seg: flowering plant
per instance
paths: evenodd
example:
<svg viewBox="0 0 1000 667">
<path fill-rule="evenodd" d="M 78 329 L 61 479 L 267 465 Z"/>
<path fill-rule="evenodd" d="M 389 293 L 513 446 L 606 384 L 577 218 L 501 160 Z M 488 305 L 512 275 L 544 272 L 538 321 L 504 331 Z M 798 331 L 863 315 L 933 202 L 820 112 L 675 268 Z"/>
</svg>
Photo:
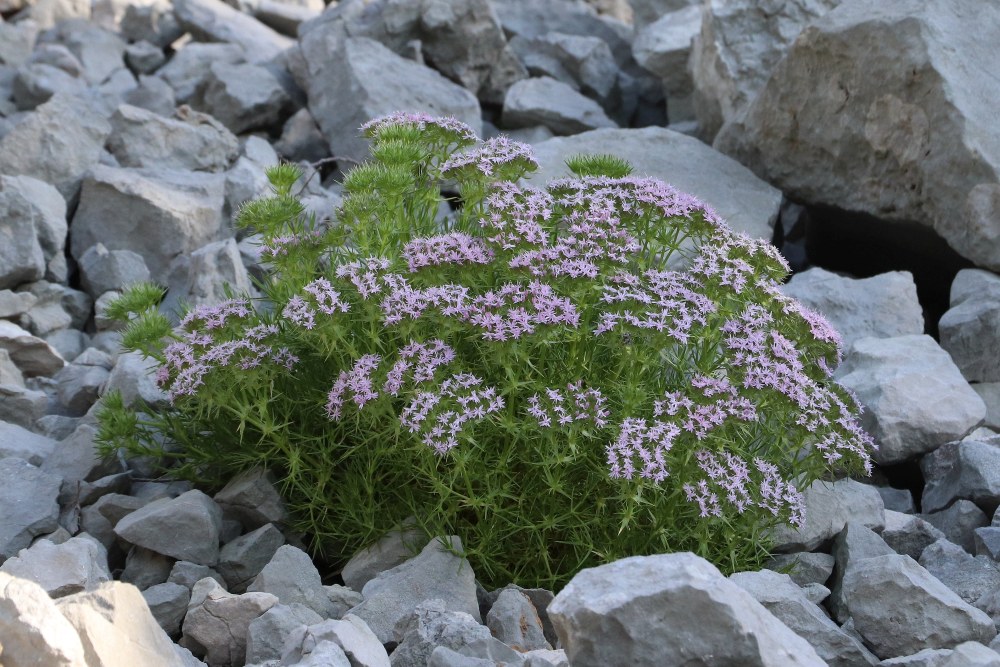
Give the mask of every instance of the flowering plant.
<svg viewBox="0 0 1000 667">
<path fill-rule="evenodd" d="M 171 400 L 168 409 L 127 408 L 117 395 L 106 396 L 100 438 L 108 452 L 118 448 L 171 460 L 175 473 L 219 485 L 235 472 L 262 464 L 276 472 L 298 528 L 332 561 L 341 561 L 410 517 L 429 535 L 458 534 L 481 581 L 558 587 L 581 568 L 629 555 L 692 550 L 731 572 L 753 566 L 766 554 L 768 529 L 780 522 L 803 522 L 801 488 L 836 467 L 869 472 L 871 440 L 859 427 L 857 402 L 830 375 L 840 358 L 839 337 L 824 319 L 778 291 L 789 269 L 774 247 L 731 231 L 705 204 L 655 179 L 632 176 L 626 162 L 607 156 L 583 156 L 568 161 L 575 175 L 536 190 L 520 180 L 537 167 L 529 146 L 502 137 L 480 143 L 468 126 L 454 120 L 400 112 L 365 124 L 374 159 L 346 173 L 345 198 L 333 225 L 306 216 L 292 190 L 302 174 L 290 164 L 268 170 L 274 194 L 245 205 L 237 221 L 263 235 L 262 255 L 272 264 L 259 304 L 244 296 L 189 312 L 175 331 L 155 309 L 159 290 L 146 285 L 127 292 L 112 313 L 131 320 L 124 343 L 159 360 L 157 379 Z"/>
</svg>

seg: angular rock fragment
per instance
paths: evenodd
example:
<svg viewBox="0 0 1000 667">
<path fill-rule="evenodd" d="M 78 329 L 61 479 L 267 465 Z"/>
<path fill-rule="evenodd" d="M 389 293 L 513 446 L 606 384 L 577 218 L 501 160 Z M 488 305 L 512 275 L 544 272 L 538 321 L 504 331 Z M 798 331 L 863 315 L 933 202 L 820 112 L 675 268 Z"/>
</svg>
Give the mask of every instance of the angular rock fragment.
<svg viewBox="0 0 1000 667">
<path fill-rule="evenodd" d="M 219 552 L 219 532 L 221 528 L 222 514 L 217 505 L 201 491 L 193 490 L 172 499 L 156 500 L 129 514 L 119 521 L 115 527 L 115 534 L 131 543 L 170 557 L 205 565 L 213 565 L 217 560 Z"/>
</svg>

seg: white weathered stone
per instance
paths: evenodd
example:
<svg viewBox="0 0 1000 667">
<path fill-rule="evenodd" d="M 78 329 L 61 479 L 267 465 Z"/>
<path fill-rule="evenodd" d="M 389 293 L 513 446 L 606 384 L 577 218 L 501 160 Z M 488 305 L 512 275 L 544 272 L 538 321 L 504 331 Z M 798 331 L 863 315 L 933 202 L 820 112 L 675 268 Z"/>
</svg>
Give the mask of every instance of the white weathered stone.
<svg viewBox="0 0 1000 667">
<path fill-rule="evenodd" d="M 857 279 L 839 275 L 817 267 L 795 274 L 781 290 L 808 307 L 823 314 L 841 335 L 845 350 L 857 339 L 868 337 L 883 338 L 907 335 L 918 335 L 924 332 L 923 314 L 912 275 L 903 271 L 890 272 L 863 279 Z"/>
<path fill-rule="evenodd" d="M 65 202 L 57 190 L 50 185 L 30 176 L 0 176 L 0 218 L 5 222 L 0 228 L 0 288 L 13 287 L 45 277 L 48 265 L 57 254 L 61 255 L 65 244 L 67 231 Z"/>
<path fill-rule="evenodd" d="M 4 663 L 12 665 L 44 665 L 48 667 L 80 667 L 87 664 L 83 646 L 75 629 L 60 612 L 55 603 L 38 584 L 0 572 L 0 644 Z"/>
<path fill-rule="evenodd" d="M 970 500 L 982 508 L 987 514 L 992 515 L 1000 504 L 1000 443 L 966 438 L 961 441 L 948 443 L 934 450 L 921 460 L 921 469 L 925 482 L 921 503 L 922 512 L 933 512 L 943 509 L 959 498 Z"/>
<path fill-rule="evenodd" d="M 244 664 L 248 629 L 251 622 L 279 603 L 277 597 L 268 593 L 254 592 L 237 595 L 230 594 L 216 584 L 201 600 L 196 601 L 194 591 L 183 624 L 183 635 L 186 640 L 194 640 L 199 648 L 204 648 L 205 661 L 211 665 L 227 665 Z"/>
<path fill-rule="evenodd" d="M 239 134 L 256 129 L 266 129 L 282 121 L 292 107 L 293 101 L 277 76 L 269 68 L 251 63 L 233 64 L 220 62 L 211 64 L 203 90 L 199 96 L 198 107 L 207 112 L 234 133 Z"/>
<path fill-rule="evenodd" d="M 186 104 L 193 100 L 205 84 L 211 64 L 216 62 L 233 63 L 240 63 L 248 61 L 243 47 L 234 43 L 201 43 L 195 42 L 186 45 L 171 58 L 169 62 L 157 71 L 156 77 L 161 78 L 173 88 L 177 103 Z"/>
<path fill-rule="evenodd" d="M 347 614 L 342 620 L 330 619 L 308 627 L 297 629 L 290 634 L 283 651 L 282 660 L 285 664 L 294 664 L 314 651 L 324 642 L 330 642 L 338 646 L 348 658 L 351 665 L 359 667 L 390 667 L 389 657 L 381 642 L 363 620 L 351 614 Z"/>
<path fill-rule="evenodd" d="M 909 460 L 934 449 L 947 442 L 961 438 L 985 418 L 986 408 L 979 396 L 971 389 L 949 356 L 929 335 L 910 335 L 880 339 L 870 338 L 857 340 L 848 352 L 836 375 L 839 381 L 853 391 L 866 409 L 861 418 L 864 428 L 873 435 L 880 448 L 873 453 L 874 461 L 883 464 L 891 464 Z"/>
<path fill-rule="evenodd" d="M 532 38 L 517 36 L 511 40 L 510 47 L 524 64 L 531 76 L 553 78 L 569 85 L 574 89 L 601 103 L 607 109 L 613 108 L 610 98 L 615 92 L 620 73 L 618 66 L 606 42 L 599 37 L 548 33 Z"/>
<path fill-rule="evenodd" d="M 575 667 L 594 667 L 625 663 L 636 667 L 691 664 L 739 664 L 747 667 L 765 665 L 826 665 L 807 642 L 785 626 L 744 590 L 724 577 L 714 566 L 690 552 L 627 558 L 579 572 L 557 596 L 548 610 L 570 663 Z"/>
<path fill-rule="evenodd" d="M 1000 94 L 996 87 L 981 84 L 979 77 L 1000 67 L 1000 52 L 990 46 L 1000 40 L 1000 5 L 969 0 L 913 0 L 874 4 L 861 0 L 848 0 L 803 31 L 744 114 L 723 128 L 714 145 L 738 159 L 796 201 L 871 214 L 883 220 L 915 222 L 930 227 L 961 255 L 983 268 L 1000 270 L 1000 144 L 991 138 Z"/>
<path fill-rule="evenodd" d="M 17 424 L 0 421 L 0 458 L 16 457 L 36 466 L 40 466 L 43 462 L 53 451 L 57 445 L 55 440 L 32 432 Z"/>
<path fill-rule="evenodd" d="M 75 594 L 59 599 L 56 603 L 58 609 L 76 630 L 83 645 L 87 664 L 108 667 L 134 667 L 138 665 L 156 665 L 164 667 L 187 667 L 164 631 L 155 620 L 138 589 L 131 585 L 113 581 L 102 584 L 94 590 Z"/>
<path fill-rule="evenodd" d="M 320 574 L 307 554 L 296 546 L 284 545 L 277 548 L 270 560 L 260 571 L 246 589 L 249 592 L 265 592 L 275 595 L 282 604 L 299 603 L 309 608 L 324 618 L 331 618 L 336 612 L 322 585 Z"/>
<path fill-rule="evenodd" d="M 638 30 L 632 49 L 636 61 L 647 70 L 662 80 L 667 102 L 667 113 L 671 124 L 695 119 L 693 104 L 694 81 L 687 66 L 692 48 L 692 41 L 702 29 L 702 8 L 697 3 L 662 15 L 658 20 Z"/>
</svg>

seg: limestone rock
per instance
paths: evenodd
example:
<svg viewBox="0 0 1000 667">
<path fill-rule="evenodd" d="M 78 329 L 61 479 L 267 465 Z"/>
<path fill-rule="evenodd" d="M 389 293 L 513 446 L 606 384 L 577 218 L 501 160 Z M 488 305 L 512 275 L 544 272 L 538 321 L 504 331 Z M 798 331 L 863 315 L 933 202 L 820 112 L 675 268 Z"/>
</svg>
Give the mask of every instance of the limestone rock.
<svg viewBox="0 0 1000 667">
<path fill-rule="evenodd" d="M 817 267 L 793 275 L 790 281 L 781 288 L 783 292 L 824 315 L 841 335 L 845 350 L 855 341 L 865 337 L 886 338 L 925 333 L 922 309 L 917 297 L 916 286 L 910 273 L 901 271 L 890 272 L 863 279 L 856 279 L 836 274 Z"/>
<path fill-rule="evenodd" d="M 989 139 L 998 99 L 997 89 L 977 83 L 981 73 L 997 70 L 1000 54 L 988 46 L 1000 40 L 1000 6 L 969 0 L 911 0 L 877 5 L 861 0 L 847 0 L 802 31 L 744 114 L 728 124 L 716 138 L 715 146 L 735 157 L 796 201 L 831 205 L 888 220 L 916 222 L 931 228 L 962 256 L 987 269 L 1000 270 L 1000 144 Z M 944 171 L 955 177 L 942 180 Z"/>
<path fill-rule="evenodd" d="M 1000 364 L 997 357 L 997 348 L 1000 343 L 1000 276 L 990 272 L 974 269 L 964 269 L 957 274 L 951 288 L 951 308 L 940 318 L 939 327 L 942 348 L 948 352 L 966 379 L 972 382 L 1000 382 Z"/>
<path fill-rule="evenodd" d="M 613 128 L 617 125 L 606 115 L 600 105 L 574 90 L 568 84 L 544 76 L 525 79 L 512 85 L 505 96 L 503 110 L 503 122 L 505 126 L 516 128 L 544 125 L 558 135 L 574 134 L 601 128 Z"/>
<path fill-rule="evenodd" d="M 882 339 L 866 338 L 855 342 L 836 374 L 840 382 L 855 392 L 866 411 L 861 415 L 862 424 L 874 437 L 880 448 L 873 453 L 873 459 L 880 464 L 891 464 L 909 460 L 934 449 L 942 444 L 962 437 L 985 418 L 985 406 L 977 394 L 972 390 L 950 358 L 929 335 L 911 335 Z"/>
<path fill-rule="evenodd" d="M 900 555 L 886 555 L 866 559 L 849 569 L 845 575 L 843 586 L 845 602 L 855 627 L 876 655 L 885 658 L 911 654 L 926 648 L 949 648 L 966 641 L 989 642 L 997 633 L 989 616 L 968 604 L 909 557 Z M 885 609 L 893 609 L 888 615 Z"/>
<path fill-rule="evenodd" d="M 222 518 L 221 511 L 210 498 L 200 491 L 192 490 L 172 499 L 162 499 L 150 503 L 124 517 L 115 527 L 115 534 L 131 543 L 171 557 L 211 566 L 217 561 L 219 550 L 219 534 Z"/>
<path fill-rule="evenodd" d="M 29 548 L 21 550 L 16 557 L 7 559 L 0 567 L 0 571 L 12 576 L 32 581 L 41 586 L 53 599 L 84 591 L 93 590 L 100 584 L 111 580 L 106 551 L 100 543 L 86 535 L 70 538 L 61 544 L 55 544 L 47 539 L 40 539 Z"/>
<path fill-rule="evenodd" d="M 364 601 L 349 612 L 365 621 L 382 643 L 387 643 L 393 639 L 393 630 L 398 622 L 412 612 L 418 604 L 432 598 L 442 599 L 450 610 L 468 613 L 480 623 L 481 618 L 475 592 L 474 574 L 468 561 L 453 554 L 442 545 L 438 538 L 433 538 L 418 555 L 389 570 L 382 572 L 364 586 L 362 593 Z M 456 537 L 450 537 L 449 541 L 453 549 L 461 551 L 461 541 Z"/>
<path fill-rule="evenodd" d="M 874 487 L 846 478 L 835 482 L 818 480 L 803 491 L 806 507 L 806 522 L 801 528 L 795 528 L 789 525 L 780 525 L 774 529 L 772 536 L 775 552 L 811 551 L 829 543 L 850 521 L 855 521 L 875 530 L 881 530 L 885 522 L 883 502 Z"/>
<path fill-rule="evenodd" d="M 4 662 L 13 665 L 44 665 L 54 667 L 77 667 L 86 664 L 84 649 L 76 630 L 58 610 L 55 603 L 38 584 L 0 572 L 0 633 Z"/>
<path fill-rule="evenodd" d="M 570 663 L 576 667 L 595 667 L 622 663 L 637 666 L 737 664 L 749 667 L 757 665 L 825 665 L 812 647 L 777 619 L 741 588 L 724 577 L 715 567 L 692 553 L 678 553 L 641 557 L 631 557 L 579 572 L 557 596 L 548 609 Z"/>
<path fill-rule="evenodd" d="M 173 0 L 174 12 L 182 27 L 203 38 L 202 41 L 229 42 L 243 47 L 251 60 L 257 62 L 270 60 L 293 45 L 294 41 L 289 37 L 281 35 L 250 16 L 242 13 L 219 0 Z"/>
<path fill-rule="evenodd" d="M 57 501 L 62 478 L 49 474 L 19 458 L 8 457 L 0 459 L 0 504 L 4 509 L 3 520 L 0 524 L 0 561 L 15 556 L 20 550 L 29 546 L 33 538 L 54 531 L 58 525 L 59 509 Z"/>
<path fill-rule="evenodd" d="M 213 117 L 184 108 L 179 109 L 177 118 L 166 118 L 152 111 L 127 104 L 118 107 L 111 119 L 112 129 L 107 145 L 122 167 L 217 171 L 225 170 L 237 157 L 239 146 L 237 137 Z"/>
</svg>

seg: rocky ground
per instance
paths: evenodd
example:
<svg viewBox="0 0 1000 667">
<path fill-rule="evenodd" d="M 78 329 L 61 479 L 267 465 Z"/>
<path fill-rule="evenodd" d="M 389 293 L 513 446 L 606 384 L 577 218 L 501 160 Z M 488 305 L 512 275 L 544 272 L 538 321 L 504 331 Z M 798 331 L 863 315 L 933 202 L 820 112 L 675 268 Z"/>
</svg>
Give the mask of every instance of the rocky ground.
<svg viewBox="0 0 1000 667">
<path fill-rule="evenodd" d="M 315 0 L 0 0 L 0 663 L 6 666 L 309 665 L 349 666 L 867 665 L 945 667 L 1000 665 L 1000 408 L 1000 139 L 995 120 L 1000 101 L 1000 6 L 978 0 L 789 0 L 782 3 L 732 0 L 343 0 L 328 7 Z M 501 131 L 535 144 L 543 180 L 564 174 L 563 159 L 574 152 L 609 152 L 709 203 L 738 230 L 775 241 L 798 269 L 786 291 L 829 317 L 844 336 L 847 355 L 837 375 L 868 407 L 864 422 L 880 445 L 872 479 L 818 483 L 807 491 L 808 525 L 780 533 L 772 570 L 724 576 L 690 553 L 630 558 L 580 573 L 562 592 L 478 586 L 471 567 L 434 540 L 422 545 L 405 529 L 353 558 L 336 581 L 325 579 L 285 526 L 285 512 L 268 473 L 254 470 L 211 497 L 187 484 L 153 480 L 143 461 L 96 461 L 94 403 L 110 387 L 154 403 L 163 400 L 140 357 L 118 353 L 118 335 L 104 308 L 123 285 L 145 278 L 170 286 L 166 307 L 219 301 L 224 283 L 245 291 L 259 266 L 253 238 L 238 237 L 230 223 L 234 209 L 266 188 L 264 168 L 280 159 L 318 165 L 306 191 L 309 209 L 327 216 L 339 202 L 337 171 L 367 156 L 360 123 L 399 108 L 456 116 L 489 137 Z"/>
</svg>

